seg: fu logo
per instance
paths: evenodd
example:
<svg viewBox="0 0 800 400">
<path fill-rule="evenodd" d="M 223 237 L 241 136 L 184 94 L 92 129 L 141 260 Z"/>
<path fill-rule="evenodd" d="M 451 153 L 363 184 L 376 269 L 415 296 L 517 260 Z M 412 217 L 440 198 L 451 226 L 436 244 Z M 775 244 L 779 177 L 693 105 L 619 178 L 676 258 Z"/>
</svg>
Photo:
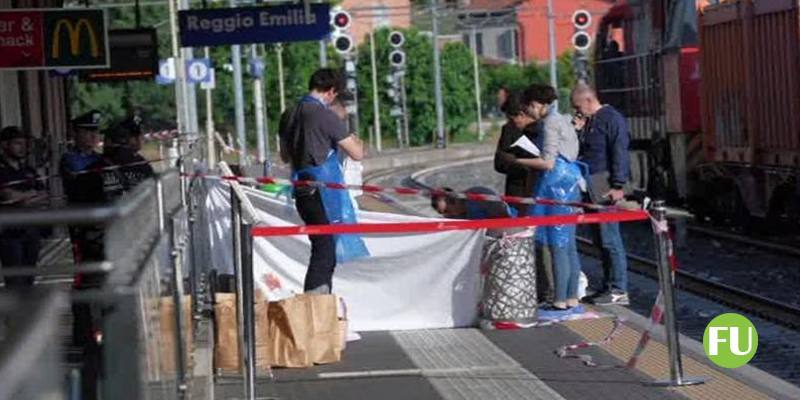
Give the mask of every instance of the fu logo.
<svg viewBox="0 0 800 400">
<path fill-rule="evenodd" d="M 703 340 L 704 347 L 707 357 L 718 366 L 726 368 L 738 368 L 748 363 L 755 355 L 758 344 L 758 335 L 755 327 L 750 320 L 741 315 L 733 313 L 727 313 L 715 317 L 708 325 L 705 330 Z"/>
</svg>

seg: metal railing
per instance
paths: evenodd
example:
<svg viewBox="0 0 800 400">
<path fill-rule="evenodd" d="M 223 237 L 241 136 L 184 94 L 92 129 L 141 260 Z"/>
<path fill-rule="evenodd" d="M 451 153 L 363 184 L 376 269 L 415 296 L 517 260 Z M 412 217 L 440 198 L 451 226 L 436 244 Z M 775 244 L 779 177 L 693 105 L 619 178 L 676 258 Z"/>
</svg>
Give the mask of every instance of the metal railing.
<svg viewBox="0 0 800 400">
<path fill-rule="evenodd" d="M 14 325 L 7 329 L 6 340 L 0 339 L 0 348 L 11 340 L 29 356 L 21 357 L 5 350 L 0 356 L 0 371 L 16 371 L 0 376 L 0 399 L 20 398 L 16 392 L 19 382 L 36 381 L 53 367 L 57 390 L 53 392 L 50 385 L 26 385 L 26 398 L 168 399 L 185 397 L 189 347 L 191 323 L 185 310 L 184 278 L 191 263 L 192 210 L 187 205 L 188 184 L 179 170 L 171 170 L 141 184 L 113 204 L 94 207 L 75 207 L 34 211 L 4 212 L 0 217 L 0 227 L 27 226 L 94 226 L 103 231 L 104 260 L 72 266 L 68 264 L 48 265 L 35 268 L 0 268 L 0 276 L 46 276 L 81 273 L 104 273 L 102 285 L 78 291 L 61 291 L 47 297 L 55 299 L 41 304 L 41 311 L 27 299 L 13 307 L 0 307 L 0 326 L 16 312 L 31 317 L 31 323 Z M 88 306 L 96 330 L 96 343 L 90 344 L 98 350 L 89 358 L 86 345 L 77 351 L 84 354 L 78 367 L 66 372 L 58 370 L 69 348 L 53 337 L 38 318 L 41 314 L 54 323 L 68 317 L 68 304 Z M 34 357 L 45 344 L 57 351 L 44 364 Z M 72 385 L 64 385 L 65 373 L 72 377 Z M 92 388 L 79 390 L 76 380 Z M 191 281 L 192 291 L 196 283 Z"/>
</svg>

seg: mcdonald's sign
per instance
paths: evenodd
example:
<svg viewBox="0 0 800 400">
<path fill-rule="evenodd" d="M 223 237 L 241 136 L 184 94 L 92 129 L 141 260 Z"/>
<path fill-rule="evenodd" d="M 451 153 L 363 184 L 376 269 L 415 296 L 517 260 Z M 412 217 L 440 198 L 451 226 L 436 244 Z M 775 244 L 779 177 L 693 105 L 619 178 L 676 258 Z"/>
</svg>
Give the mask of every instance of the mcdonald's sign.
<svg viewBox="0 0 800 400">
<path fill-rule="evenodd" d="M 0 69 L 51 69 L 55 68 L 86 69 L 109 67 L 108 38 L 106 16 L 106 11 L 102 9 L 28 9 L 26 10 L 5 10 L 0 13 L 0 52 L 9 57 L 0 58 Z"/>
</svg>

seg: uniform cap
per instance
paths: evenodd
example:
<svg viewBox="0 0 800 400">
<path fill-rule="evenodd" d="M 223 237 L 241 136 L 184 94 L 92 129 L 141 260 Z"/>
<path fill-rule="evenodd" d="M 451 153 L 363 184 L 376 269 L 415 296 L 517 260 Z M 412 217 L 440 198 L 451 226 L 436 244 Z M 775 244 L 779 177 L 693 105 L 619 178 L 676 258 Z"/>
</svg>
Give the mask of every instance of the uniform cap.
<svg viewBox="0 0 800 400">
<path fill-rule="evenodd" d="M 99 128 L 102 115 L 100 111 L 96 110 L 92 110 L 75 118 L 71 122 L 73 126 L 78 128 L 95 129 Z"/>
</svg>

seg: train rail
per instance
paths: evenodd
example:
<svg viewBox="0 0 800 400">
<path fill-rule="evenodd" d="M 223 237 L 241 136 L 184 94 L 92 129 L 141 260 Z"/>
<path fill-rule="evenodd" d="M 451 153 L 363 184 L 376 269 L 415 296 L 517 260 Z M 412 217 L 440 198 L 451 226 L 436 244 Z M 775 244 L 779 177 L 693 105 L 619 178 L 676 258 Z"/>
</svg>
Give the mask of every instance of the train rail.
<svg viewBox="0 0 800 400">
<path fill-rule="evenodd" d="M 680 289 L 735 309 L 743 311 L 780 325 L 795 329 L 800 329 L 800 308 L 722 283 L 703 278 L 695 274 L 678 269 L 675 275 L 675 285 Z M 628 253 L 629 270 L 653 279 L 658 279 L 656 260 Z M 599 249 L 587 238 L 578 237 L 579 250 L 583 253 L 596 258 L 600 257 Z"/>
<path fill-rule="evenodd" d="M 772 251 L 782 254 L 800 258 L 800 248 L 778 243 L 771 242 L 761 239 L 753 238 L 740 235 L 733 232 L 729 232 L 703 226 L 695 225 L 690 225 L 686 228 L 693 232 L 714 238 L 733 241 L 754 247 Z"/>
</svg>

